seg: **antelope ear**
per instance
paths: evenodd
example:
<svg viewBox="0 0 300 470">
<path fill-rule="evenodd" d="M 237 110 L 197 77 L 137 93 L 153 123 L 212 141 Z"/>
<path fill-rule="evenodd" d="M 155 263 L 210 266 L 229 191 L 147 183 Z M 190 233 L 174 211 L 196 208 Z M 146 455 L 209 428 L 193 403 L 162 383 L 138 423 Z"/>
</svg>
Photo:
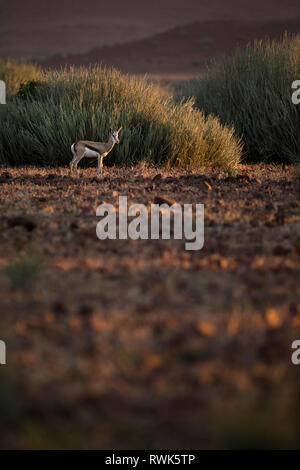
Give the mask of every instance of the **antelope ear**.
<svg viewBox="0 0 300 470">
<path fill-rule="evenodd" d="M 118 133 L 122 130 L 122 126 L 118 129 L 117 133 Z"/>
</svg>

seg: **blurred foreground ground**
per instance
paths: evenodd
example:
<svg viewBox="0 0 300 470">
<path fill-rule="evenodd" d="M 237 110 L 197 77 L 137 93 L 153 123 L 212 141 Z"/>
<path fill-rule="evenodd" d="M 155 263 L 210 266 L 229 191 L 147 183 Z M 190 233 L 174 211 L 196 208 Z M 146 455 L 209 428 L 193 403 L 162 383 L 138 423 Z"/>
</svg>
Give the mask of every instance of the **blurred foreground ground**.
<svg viewBox="0 0 300 470">
<path fill-rule="evenodd" d="M 82 169 L 79 176 L 69 177 L 67 170 L 21 169 L 2 169 L 0 173 L 0 336 L 7 344 L 7 365 L 0 368 L 0 448 L 180 448 L 299 447 L 300 407 L 300 367 L 291 364 L 291 342 L 300 338 L 300 294 L 299 290 L 300 218 L 294 171 L 291 167 L 257 166 L 240 166 L 237 176 L 215 171 L 192 171 L 138 168 L 128 169 L 105 168 L 103 181 L 96 180 L 96 168 Z M 183 203 L 205 203 L 205 243 L 202 252 L 186 252 L 183 241 L 101 241 L 96 238 L 96 207 L 102 202 L 118 203 L 118 195 L 127 195 L 130 203 L 151 203 L 157 195 Z"/>
</svg>

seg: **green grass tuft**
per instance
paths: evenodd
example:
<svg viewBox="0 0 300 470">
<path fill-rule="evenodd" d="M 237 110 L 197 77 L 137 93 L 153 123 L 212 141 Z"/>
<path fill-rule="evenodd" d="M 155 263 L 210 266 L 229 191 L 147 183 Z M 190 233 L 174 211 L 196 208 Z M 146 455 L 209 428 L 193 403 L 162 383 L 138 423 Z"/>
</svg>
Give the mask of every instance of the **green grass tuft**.
<svg viewBox="0 0 300 470">
<path fill-rule="evenodd" d="M 0 59 L 0 80 L 3 80 L 6 84 L 7 92 L 8 96 L 16 94 L 20 88 L 20 84 L 36 80 L 40 76 L 41 72 L 38 66 L 27 61 L 7 60 Z"/>
<path fill-rule="evenodd" d="M 215 69 L 208 71 L 205 77 L 187 82 L 178 83 L 175 87 L 175 95 L 178 102 L 184 97 L 188 99 L 194 96 L 196 108 L 201 110 L 207 115 L 212 114 L 219 117 L 223 125 L 234 126 L 237 136 L 243 139 L 246 157 L 249 162 L 279 162 L 292 163 L 298 159 L 300 154 L 300 134 L 299 130 L 300 114 L 300 105 L 296 106 L 292 102 L 292 82 L 300 77 L 300 35 L 292 37 L 285 35 L 280 42 L 258 41 L 247 47 L 245 51 L 238 50 L 232 58 L 228 59 Z"/>
<path fill-rule="evenodd" d="M 106 160 L 106 164 L 127 165 L 145 161 L 160 165 L 189 167 L 203 165 L 227 168 L 235 167 L 240 161 L 242 153 L 241 143 L 234 135 L 233 127 L 222 126 L 217 118 L 210 116 L 205 117 L 201 112 L 194 109 L 192 100 L 174 105 L 173 98 L 158 86 L 151 84 L 144 80 L 122 74 L 114 69 L 96 67 L 91 69 L 63 70 L 56 72 L 38 70 L 35 66 L 22 63 L 19 70 L 16 64 L 0 63 L 0 74 L 6 82 L 9 93 L 7 105 L 0 108 L 0 164 L 13 166 L 28 165 L 56 166 L 68 164 L 72 157 L 70 147 L 73 142 L 82 139 L 98 141 L 107 140 L 109 127 L 123 126 L 120 142 Z"/>
<path fill-rule="evenodd" d="M 25 287 L 37 279 L 41 268 L 40 264 L 37 260 L 29 258 L 26 256 L 21 256 L 15 260 L 11 261 L 5 268 L 5 273 L 9 279 L 12 287 L 15 289 Z"/>
</svg>

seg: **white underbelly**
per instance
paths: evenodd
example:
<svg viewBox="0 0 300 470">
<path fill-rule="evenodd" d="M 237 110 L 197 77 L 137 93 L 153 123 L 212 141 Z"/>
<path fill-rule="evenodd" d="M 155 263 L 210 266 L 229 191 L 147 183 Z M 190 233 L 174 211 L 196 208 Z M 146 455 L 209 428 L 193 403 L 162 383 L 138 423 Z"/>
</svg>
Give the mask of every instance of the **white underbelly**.
<svg viewBox="0 0 300 470">
<path fill-rule="evenodd" d="M 97 152 L 90 149 L 86 147 L 85 148 L 84 156 L 87 157 L 97 157 L 99 156 L 99 152 L 98 154 Z"/>
</svg>

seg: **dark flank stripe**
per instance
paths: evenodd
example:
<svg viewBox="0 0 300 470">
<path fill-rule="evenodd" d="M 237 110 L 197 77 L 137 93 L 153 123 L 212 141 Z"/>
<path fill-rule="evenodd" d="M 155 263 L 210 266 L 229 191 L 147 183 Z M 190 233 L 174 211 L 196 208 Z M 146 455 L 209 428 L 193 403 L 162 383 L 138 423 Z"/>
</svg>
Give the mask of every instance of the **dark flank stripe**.
<svg viewBox="0 0 300 470">
<path fill-rule="evenodd" d="M 85 144 L 85 148 L 86 147 L 91 150 L 96 152 L 99 153 L 99 150 L 90 145 Z"/>
</svg>

